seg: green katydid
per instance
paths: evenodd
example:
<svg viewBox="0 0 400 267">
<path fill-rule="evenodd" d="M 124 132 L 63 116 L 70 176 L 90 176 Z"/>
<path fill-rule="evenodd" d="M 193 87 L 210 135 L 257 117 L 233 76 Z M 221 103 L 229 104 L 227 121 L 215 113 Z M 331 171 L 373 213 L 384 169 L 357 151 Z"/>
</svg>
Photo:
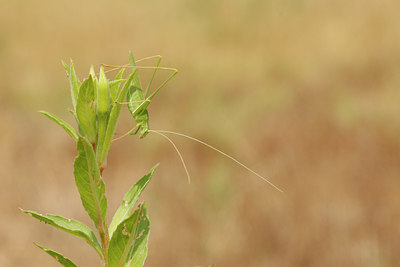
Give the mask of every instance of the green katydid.
<svg viewBox="0 0 400 267">
<path fill-rule="evenodd" d="M 164 134 L 172 134 L 184 137 L 204 145 L 230 159 L 266 182 L 279 191 L 284 192 L 266 178 L 231 156 L 212 146 L 205 142 L 187 135 L 171 131 L 159 130 L 149 130 L 149 117 L 147 109 L 152 99 L 169 80 L 177 74 L 177 70 L 169 68 L 163 68 L 159 67 L 161 56 L 155 56 L 159 58 L 155 67 L 147 67 L 150 68 L 155 68 L 144 94 L 143 93 L 137 70 L 133 76 L 132 84 L 127 93 L 127 105 L 133 117 L 137 124 L 134 128 L 122 136 L 113 140 L 117 140 L 129 134 L 136 134 L 141 129 L 140 138 L 145 137 L 150 132 L 156 133 L 167 139 L 171 143 L 178 154 L 182 163 L 188 178 L 190 184 L 190 176 L 182 156 L 177 147 L 172 140 Z M 149 97 L 149 89 L 156 73 L 157 69 L 165 69 L 175 71 L 152 93 Z M 126 65 L 118 67 L 121 68 L 127 67 L 136 68 L 147 68 L 145 67 L 137 67 L 135 61 L 131 52 L 130 53 L 130 60 L 131 66 Z M 116 66 L 108 65 L 106 66 L 119 68 Z"/>
<path fill-rule="evenodd" d="M 129 89 L 126 97 L 128 108 L 137 124 L 135 128 L 130 132 L 136 131 L 132 134 L 136 134 L 141 128 L 140 138 L 144 137 L 148 134 L 149 130 L 149 117 L 147 109 L 151 101 L 154 97 L 166 83 L 174 77 L 178 72 L 176 69 L 166 68 L 159 67 L 160 63 L 162 59 L 161 56 L 154 56 L 159 58 L 158 59 L 155 67 L 137 67 L 132 53 L 130 51 L 130 60 L 131 66 L 124 65 L 119 68 L 127 68 L 129 67 L 134 69 L 139 68 L 150 68 L 154 69 L 154 70 L 146 89 L 144 93 L 143 92 L 140 81 L 139 76 L 137 70 L 133 76 L 132 84 Z M 149 96 L 149 90 L 155 76 L 157 69 L 164 69 L 171 70 L 174 72 Z M 104 66 L 113 67 L 117 67 L 112 65 L 102 65 Z M 118 104 L 124 104 L 123 102 Z M 148 57 L 148 59 L 153 57 Z"/>
</svg>

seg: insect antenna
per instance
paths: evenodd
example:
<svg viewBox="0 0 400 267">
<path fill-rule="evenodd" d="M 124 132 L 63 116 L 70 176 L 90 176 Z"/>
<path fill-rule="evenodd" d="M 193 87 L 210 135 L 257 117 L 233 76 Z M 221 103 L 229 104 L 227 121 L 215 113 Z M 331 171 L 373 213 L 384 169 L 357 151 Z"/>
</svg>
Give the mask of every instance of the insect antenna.
<svg viewBox="0 0 400 267">
<path fill-rule="evenodd" d="M 178 155 L 181 161 L 187 176 L 188 181 L 189 185 L 191 181 L 191 178 L 188 170 L 182 155 L 176 145 L 169 137 L 164 134 L 157 131 L 151 130 L 149 130 L 149 132 L 153 132 L 161 136 L 171 143 Z M 124 134 L 118 137 L 113 139 L 112 142 L 119 140 L 129 135 L 136 130 L 138 126 L 136 126 Z"/>
<path fill-rule="evenodd" d="M 186 165 L 182 156 L 180 152 L 175 144 L 170 138 L 158 131 L 153 130 L 149 130 L 149 132 L 153 132 L 158 134 L 163 137 L 171 143 L 179 156 L 186 173 L 188 181 L 189 185 L 191 180 L 191 179 Z"/>
<path fill-rule="evenodd" d="M 139 62 L 144 61 L 150 59 L 157 58 L 159 59 L 163 57 L 160 55 L 152 55 L 154 56 L 150 56 L 136 60 L 135 61 L 135 62 Z"/>
<path fill-rule="evenodd" d="M 266 178 L 245 165 L 236 159 L 220 150 L 212 146 L 205 142 L 190 136 L 180 133 L 171 131 L 163 130 L 151 130 L 149 131 L 154 132 L 160 134 L 162 133 L 171 134 L 177 135 L 194 141 L 204 145 L 213 150 L 217 152 L 230 159 L 239 165 L 247 170 L 260 178 L 269 184 L 274 188 L 283 194 L 283 190 L 282 190 Z"/>
</svg>

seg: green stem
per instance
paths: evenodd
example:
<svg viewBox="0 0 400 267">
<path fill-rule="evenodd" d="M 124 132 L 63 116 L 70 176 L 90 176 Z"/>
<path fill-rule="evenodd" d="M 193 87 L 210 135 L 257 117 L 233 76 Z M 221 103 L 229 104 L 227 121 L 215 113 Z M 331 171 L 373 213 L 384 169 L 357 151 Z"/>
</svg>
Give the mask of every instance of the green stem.
<svg viewBox="0 0 400 267">
<path fill-rule="evenodd" d="M 103 226 L 102 222 L 101 224 L 99 229 L 98 229 L 102 245 L 103 252 L 104 256 L 104 266 L 107 267 L 108 265 L 108 248 L 110 240 L 108 233 L 106 222 Z"/>
</svg>

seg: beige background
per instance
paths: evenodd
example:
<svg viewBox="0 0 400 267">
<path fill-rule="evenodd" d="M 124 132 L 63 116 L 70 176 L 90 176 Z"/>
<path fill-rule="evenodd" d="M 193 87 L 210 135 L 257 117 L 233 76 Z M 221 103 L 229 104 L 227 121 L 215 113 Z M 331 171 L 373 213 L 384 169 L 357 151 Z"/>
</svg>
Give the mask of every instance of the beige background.
<svg viewBox="0 0 400 267">
<path fill-rule="evenodd" d="M 183 132 L 207 141 L 243 161 L 285 190 L 282 195 L 251 174 L 215 153 L 195 143 L 179 138 L 173 138 L 182 150 L 192 176 L 192 185 L 187 184 L 184 171 L 175 152 L 166 141 L 153 134 L 140 141 L 136 136 L 116 142 L 112 149 L 105 175 L 110 211 L 114 211 L 128 188 L 157 162 L 162 163 L 142 198 L 147 204 L 152 225 L 147 266 L 194 266 L 214 263 L 218 266 L 396 266 L 400 260 L 400 137 L 399 105 L 400 93 L 400 23 L 398 18 L 399 2 L 394 0 L 280 1 L 241 0 L 203 1 L 188 0 L 110 1 L 1 1 L 0 12 L 0 266 L 58 266 L 56 262 L 33 245 L 34 241 L 63 253 L 82 266 L 98 266 L 97 254 L 81 240 L 40 223 L 19 211 L 19 207 L 45 213 L 55 213 L 91 224 L 82 207 L 73 181 L 72 164 L 76 151 L 73 141 L 58 126 L 35 111 L 45 109 L 73 123 L 72 116 L 67 112 L 70 105 L 69 86 L 60 60 L 74 59 L 79 77 L 86 77 L 90 64 L 106 63 L 117 64 L 127 63 L 130 48 L 140 58 L 157 54 L 164 55 L 163 65 L 177 68 L 181 72 L 156 96 L 149 109 L 152 128 Z M 117 132 L 122 133 L 133 124 L 125 111 Z M 142 72 L 144 82 L 149 72 Z M 164 72 L 156 82 L 161 82 Z"/>
</svg>

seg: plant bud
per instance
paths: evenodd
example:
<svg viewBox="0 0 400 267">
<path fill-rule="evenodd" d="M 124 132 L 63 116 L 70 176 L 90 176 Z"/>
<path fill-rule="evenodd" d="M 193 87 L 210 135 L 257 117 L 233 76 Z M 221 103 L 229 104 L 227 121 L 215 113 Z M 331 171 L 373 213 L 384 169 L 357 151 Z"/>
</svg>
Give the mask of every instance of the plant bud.
<svg viewBox="0 0 400 267">
<path fill-rule="evenodd" d="M 107 115 L 110 108 L 110 94 L 109 83 L 105 75 L 103 67 L 101 67 L 100 71 L 100 75 L 97 87 L 97 113 L 98 117 L 102 117 Z"/>
</svg>

